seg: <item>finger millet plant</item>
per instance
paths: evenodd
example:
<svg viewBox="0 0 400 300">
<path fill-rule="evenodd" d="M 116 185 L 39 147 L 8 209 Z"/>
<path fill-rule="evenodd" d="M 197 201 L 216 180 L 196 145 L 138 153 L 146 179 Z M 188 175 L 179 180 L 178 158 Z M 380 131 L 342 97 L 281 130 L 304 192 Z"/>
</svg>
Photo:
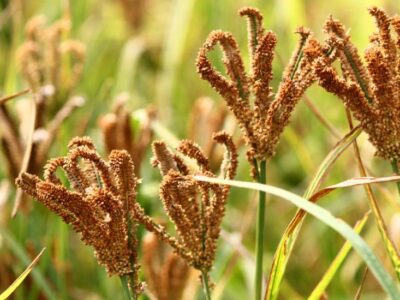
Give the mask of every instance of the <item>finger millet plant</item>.
<svg viewBox="0 0 400 300">
<path fill-rule="evenodd" d="M 241 8 L 231 25 L 232 32 L 192 26 L 185 24 L 192 17 L 198 21 L 218 23 L 214 14 L 195 13 L 219 5 L 180 0 L 173 4 L 153 1 L 122 0 L 94 5 L 67 1 L 50 13 L 52 25 L 47 26 L 43 16 L 35 16 L 35 5 L 19 1 L 3 3 L 5 21 L 0 21 L 1 52 L 14 57 L 19 67 L 9 67 L 0 77 L 5 82 L 0 103 L 1 179 L 0 193 L 0 300 L 14 295 L 16 299 L 269 299 L 341 299 L 366 297 L 399 299 L 400 257 L 398 250 L 400 239 L 400 183 L 396 192 L 394 182 L 399 182 L 400 18 L 377 7 L 368 8 L 378 30 L 371 35 L 363 57 L 344 24 L 331 15 L 325 20 L 323 40 L 298 21 L 297 46 L 291 48 L 291 40 L 272 21 L 264 6 Z M 171 22 L 165 42 L 158 37 L 162 22 Z M 221 19 L 234 17 L 233 3 L 221 10 Z M 189 60 L 185 51 L 192 31 L 195 41 Z M 245 22 L 238 22 L 241 16 L 247 23 L 248 51 L 243 48 Z M 157 106 L 151 100 L 165 97 L 168 107 Z M 205 90 L 195 72 L 213 88 Z M 169 5 L 173 12 L 163 19 L 161 14 Z M 319 19 L 306 24 L 311 28 L 319 28 Z M 20 278 L 16 278 L 36 255 L 35 259 Z M 297 211 L 278 199 L 295 204 Z M 92 254 L 104 271 L 93 264 Z M 207 37 L 202 45 L 199 33 Z M 15 192 L 7 183 L 15 183 Z M 275 30 L 265 30 L 264 23 Z M 366 193 L 357 187 L 363 184 Z"/>
</svg>

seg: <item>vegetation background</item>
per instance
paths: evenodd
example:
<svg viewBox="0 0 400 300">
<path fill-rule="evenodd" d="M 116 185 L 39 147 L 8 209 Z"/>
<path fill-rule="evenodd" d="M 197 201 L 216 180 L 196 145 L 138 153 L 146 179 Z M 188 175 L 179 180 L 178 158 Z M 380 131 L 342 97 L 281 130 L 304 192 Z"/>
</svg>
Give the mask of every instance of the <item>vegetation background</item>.
<svg viewBox="0 0 400 300">
<path fill-rule="evenodd" d="M 297 36 L 293 33 L 298 26 L 307 26 L 322 40 L 324 19 L 331 14 L 342 21 L 351 31 L 352 40 L 361 50 L 368 44 L 368 36 L 375 31 L 374 22 L 366 9 L 374 4 L 384 8 L 389 14 L 400 13 L 400 2 L 396 0 L 379 1 L 365 0 L 306 1 L 294 0 L 248 1 L 177 0 L 147 0 L 140 14 L 142 18 L 139 27 L 134 28 L 124 14 L 123 0 L 82 0 L 69 2 L 72 25 L 71 37 L 84 43 L 87 49 L 83 76 L 75 92 L 86 99 L 86 104 L 75 112 L 64 124 L 52 148 L 50 156 L 65 155 L 67 142 L 77 134 L 91 136 L 104 154 L 103 143 L 98 125 L 99 116 L 109 111 L 117 95 L 123 92 L 129 93 L 129 106 L 133 111 L 154 103 L 158 110 L 158 125 L 155 137 L 174 141 L 168 131 L 180 139 L 186 137 L 191 124 L 189 116 L 195 100 L 203 96 L 209 96 L 217 103 L 222 103 L 220 97 L 196 74 L 195 61 L 197 52 L 211 30 L 220 29 L 232 32 L 238 41 L 244 56 L 248 57 L 245 21 L 236 14 L 242 6 L 255 6 L 264 14 L 264 26 L 278 35 L 277 58 L 274 62 L 274 85 L 279 82 L 282 70 L 297 42 Z M 19 213 L 13 220 L 10 216 L 15 192 L 13 183 L 7 191 L 3 183 L 0 198 L 0 291 L 4 290 L 43 247 L 47 248 L 33 274 L 14 294 L 14 299 L 46 299 L 53 294 L 58 299 L 123 299 L 119 278 L 108 278 L 104 270 L 98 266 L 89 247 L 84 246 L 76 235 L 61 220 L 36 202 L 29 213 Z M 253 289 L 256 193 L 235 189 L 231 193 L 212 277 L 215 283 L 215 299 L 249 299 Z M 267 182 L 302 195 L 318 166 L 339 139 L 323 126 L 306 102 L 301 101 L 294 113 L 291 123 L 285 130 L 276 155 L 269 163 Z M 280 299 L 304 299 L 318 282 L 343 244 L 343 239 L 327 227 L 312 218 L 307 218 L 290 260 L 281 291 Z M 0 89 L 4 96 L 27 88 L 27 83 L 22 79 L 16 53 L 24 38 L 24 26 L 31 17 L 44 14 L 49 23 L 62 17 L 67 2 L 50 0 L 33 1 L 13 0 L 0 0 Z M 297 209 L 272 197 L 268 197 L 266 219 L 265 272 L 267 276 L 274 252 L 285 228 Z M 366 194 L 362 186 L 335 192 L 321 200 L 320 204 L 353 225 L 369 208 Z M 327 290 L 330 299 L 352 299 L 359 287 L 364 270 L 364 264 L 357 254 L 351 253 Z M 340 101 L 315 85 L 307 91 L 307 97 L 341 137 L 349 131 L 344 108 Z M 384 218 L 396 243 L 400 244 L 400 208 L 395 184 L 387 183 L 375 189 Z M 146 158 L 142 166 L 143 183 L 140 191 L 139 200 L 153 216 L 163 217 L 158 192 L 159 177 Z M 350 146 L 334 165 L 323 185 L 335 183 L 360 175 Z M 374 176 L 389 176 L 392 172 L 389 163 L 374 157 L 374 150 L 363 133 L 358 140 L 364 162 Z M 370 218 L 362 235 L 368 243 L 382 258 L 386 257 L 374 220 Z M 382 291 L 372 276 L 367 276 L 362 299 L 382 299 Z M 250 180 L 249 168 L 242 148 L 240 169 L 237 180 Z M 4 160 L 0 156 L 0 180 L 6 181 Z M 215 52 L 213 57 L 219 66 L 219 53 Z M 193 297 L 202 299 L 201 291 Z M 20 99 L 8 105 L 17 105 Z"/>
</svg>

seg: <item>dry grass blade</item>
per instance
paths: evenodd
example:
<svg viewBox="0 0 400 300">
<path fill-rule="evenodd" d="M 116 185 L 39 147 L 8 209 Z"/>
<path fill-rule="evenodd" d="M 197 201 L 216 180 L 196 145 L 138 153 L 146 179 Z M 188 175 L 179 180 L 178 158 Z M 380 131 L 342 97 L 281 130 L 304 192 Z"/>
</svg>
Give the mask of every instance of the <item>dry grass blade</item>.
<svg viewBox="0 0 400 300">
<path fill-rule="evenodd" d="M 30 93 L 31 91 L 30 89 L 26 89 L 19 92 L 0 98 L 0 106 L 4 104 L 10 100 L 11 100 L 20 96 Z"/>
<path fill-rule="evenodd" d="M 32 152 L 33 141 L 33 137 L 35 129 L 36 117 L 36 110 L 37 108 L 35 102 L 35 98 L 33 98 L 31 102 L 31 122 L 25 145 L 25 151 L 24 153 L 22 165 L 20 170 L 20 174 L 26 172 L 28 167 Z M 18 211 L 20 205 L 23 198 L 24 193 L 21 189 L 17 189 L 16 195 L 13 208 L 11 215 L 13 217 L 15 217 Z M 33 96 L 36 97 L 36 95 Z"/>
<path fill-rule="evenodd" d="M 368 183 L 365 188 L 370 204 L 373 213 L 377 223 L 378 229 L 381 235 L 386 250 L 390 258 L 391 262 L 393 266 L 398 279 L 400 279 L 400 256 L 396 245 L 390 236 L 386 225 L 379 208 L 378 203 L 372 189 Z M 367 174 L 363 163 L 360 154 L 358 146 L 356 141 L 354 141 L 353 144 L 355 154 L 357 162 L 361 176 L 366 176 Z M 351 128 L 353 126 L 351 117 L 349 111 L 347 111 L 347 115 L 350 127 Z"/>
<path fill-rule="evenodd" d="M 311 196 L 310 201 L 316 202 L 314 201 L 316 201 L 322 197 L 339 188 L 344 188 L 371 184 L 378 183 L 391 182 L 395 182 L 400 181 L 400 175 L 395 175 L 397 176 L 379 177 L 356 177 L 339 183 L 334 185 L 331 185 L 320 190 Z"/>
</svg>

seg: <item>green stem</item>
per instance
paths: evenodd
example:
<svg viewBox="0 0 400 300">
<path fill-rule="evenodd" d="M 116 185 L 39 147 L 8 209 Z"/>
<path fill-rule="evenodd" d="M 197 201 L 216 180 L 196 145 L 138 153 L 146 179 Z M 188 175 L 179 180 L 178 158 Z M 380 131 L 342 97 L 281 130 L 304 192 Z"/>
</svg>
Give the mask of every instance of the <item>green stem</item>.
<svg viewBox="0 0 400 300">
<path fill-rule="evenodd" d="M 125 297 L 128 300 L 136 300 L 137 298 L 136 294 L 134 290 L 130 288 L 128 281 L 129 281 L 128 275 L 124 275 L 120 276 L 122 286 L 124 291 Z"/>
<path fill-rule="evenodd" d="M 257 215 L 256 240 L 256 262 L 255 285 L 255 300 L 262 300 L 263 272 L 263 263 L 264 241 L 264 233 L 265 213 L 265 209 L 266 193 L 259 191 L 259 203 Z M 266 184 L 266 161 L 264 160 L 260 162 L 259 166 L 258 179 L 257 177 L 258 182 L 262 184 Z"/>
<path fill-rule="evenodd" d="M 201 271 L 201 275 L 202 285 L 204 293 L 206 300 L 211 300 L 210 285 L 209 287 L 208 275 L 205 271 Z"/>
<path fill-rule="evenodd" d="M 397 160 L 392 160 L 391 163 L 393 171 L 396 175 L 400 175 L 399 172 L 398 164 Z M 399 196 L 400 198 L 400 182 L 396 182 L 397 188 L 398 188 Z"/>
</svg>

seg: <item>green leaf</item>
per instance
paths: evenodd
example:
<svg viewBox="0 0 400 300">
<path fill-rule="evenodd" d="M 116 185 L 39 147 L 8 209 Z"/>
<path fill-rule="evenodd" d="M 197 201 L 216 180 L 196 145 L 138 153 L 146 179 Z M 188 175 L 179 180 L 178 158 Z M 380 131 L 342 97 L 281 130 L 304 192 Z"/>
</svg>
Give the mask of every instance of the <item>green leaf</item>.
<svg viewBox="0 0 400 300">
<path fill-rule="evenodd" d="M 266 299 L 276 299 L 278 295 L 288 260 L 289 260 L 293 247 L 296 241 L 305 216 L 304 211 L 298 211 L 293 218 L 287 227 L 278 246 L 273 260 L 268 282 L 267 287 L 267 294 Z M 327 173 L 329 169 L 336 160 L 352 143 L 359 135 L 362 131 L 360 127 L 356 127 L 341 140 L 340 140 L 326 157 L 319 167 L 308 187 L 303 197 L 309 199 L 319 187 L 324 177 Z"/>
<path fill-rule="evenodd" d="M 41 251 L 31 263 L 25 270 L 1 295 L 0 293 L 0 300 L 4 300 L 8 298 L 18 287 L 30 273 L 35 265 L 36 264 L 43 253 L 45 249 L 44 247 Z"/>
<path fill-rule="evenodd" d="M 400 299 L 400 293 L 395 282 L 382 263 L 370 248 L 358 234 L 345 222 L 341 219 L 334 216 L 327 210 L 319 206 L 304 198 L 283 189 L 273 186 L 256 183 L 221 179 L 217 178 L 211 178 L 203 176 L 193 176 L 197 180 L 212 183 L 228 185 L 243 188 L 265 192 L 281 198 L 295 205 L 324 223 L 336 231 L 345 238 L 360 255 L 384 290 L 392 299 Z"/>
</svg>

